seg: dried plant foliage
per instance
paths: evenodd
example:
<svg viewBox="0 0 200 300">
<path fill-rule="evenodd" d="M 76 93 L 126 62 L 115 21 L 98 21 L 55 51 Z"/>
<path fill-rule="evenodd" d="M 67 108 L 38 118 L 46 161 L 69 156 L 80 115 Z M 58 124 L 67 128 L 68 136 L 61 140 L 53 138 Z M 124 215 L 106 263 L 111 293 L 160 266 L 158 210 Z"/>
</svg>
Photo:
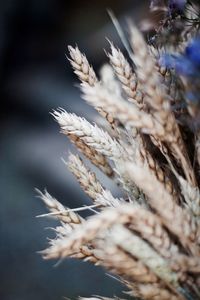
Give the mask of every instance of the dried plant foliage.
<svg viewBox="0 0 200 300">
<path fill-rule="evenodd" d="M 107 53 L 111 67 L 106 66 L 102 69 L 100 81 L 83 53 L 76 47 L 69 46 L 69 59 L 76 75 L 80 78 L 83 98 L 103 115 L 114 130 L 115 134 L 90 123 L 85 119 L 69 113 L 62 109 L 53 112 L 53 116 L 60 126 L 61 130 L 87 159 L 109 177 L 120 183 L 124 197 L 120 198 L 114 197 L 109 190 L 100 183 L 95 174 L 78 155 L 70 154 L 66 165 L 76 178 L 83 190 L 93 200 L 91 206 L 74 209 L 67 209 L 46 191 L 39 194 L 49 210 L 49 215 L 57 218 L 61 224 L 55 228 L 56 238 L 49 242 L 49 247 L 40 253 L 46 259 L 59 259 L 67 257 L 79 258 L 103 266 L 113 273 L 127 288 L 126 293 L 143 300 L 200 300 L 200 187 L 199 182 L 200 160 L 199 141 L 200 123 L 198 119 L 200 115 L 200 102 L 190 102 L 188 91 L 195 97 L 199 95 L 200 54 L 197 46 L 200 23 L 200 7 L 189 1 L 160 1 L 151 1 L 151 14 L 162 12 L 163 20 L 160 26 L 153 20 L 146 20 L 143 26 L 152 30 L 153 43 L 148 43 L 135 25 L 129 22 L 129 49 L 127 57 L 110 42 L 111 53 Z M 76 211 L 95 207 L 94 215 L 85 220 Z M 180 72 L 179 60 L 193 68 L 188 75 L 188 70 L 182 67 Z M 115 24 L 120 35 L 125 38 L 115 19 Z M 88 299 L 111 299 L 103 297 L 96 296 Z M 175 44 L 173 38 L 174 34 L 178 38 Z M 193 66 L 195 59 L 199 64 Z M 165 63 L 161 63 L 164 55 Z M 174 52 L 169 56 L 170 51 Z"/>
</svg>

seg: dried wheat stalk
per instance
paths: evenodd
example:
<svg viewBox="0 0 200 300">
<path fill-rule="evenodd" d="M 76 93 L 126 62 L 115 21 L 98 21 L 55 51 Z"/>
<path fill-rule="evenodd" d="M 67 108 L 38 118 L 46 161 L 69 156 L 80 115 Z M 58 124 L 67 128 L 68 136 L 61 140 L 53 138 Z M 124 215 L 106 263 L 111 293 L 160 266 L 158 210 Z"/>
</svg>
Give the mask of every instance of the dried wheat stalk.
<svg viewBox="0 0 200 300">
<path fill-rule="evenodd" d="M 157 132 L 160 139 L 169 143 L 174 155 L 181 163 L 187 179 L 192 185 L 196 185 L 195 176 L 190 163 L 180 132 L 179 128 L 172 113 L 171 113 L 168 99 L 164 88 L 159 81 L 158 75 L 156 71 L 155 62 L 153 58 L 149 54 L 148 49 L 144 40 L 142 36 L 135 26 L 131 24 L 130 29 L 130 36 L 131 42 L 134 52 L 134 61 L 137 67 L 137 72 L 139 79 L 144 87 L 147 95 L 146 100 L 150 105 L 153 109 L 153 116 L 163 125 L 164 129 L 164 134 Z"/>
</svg>

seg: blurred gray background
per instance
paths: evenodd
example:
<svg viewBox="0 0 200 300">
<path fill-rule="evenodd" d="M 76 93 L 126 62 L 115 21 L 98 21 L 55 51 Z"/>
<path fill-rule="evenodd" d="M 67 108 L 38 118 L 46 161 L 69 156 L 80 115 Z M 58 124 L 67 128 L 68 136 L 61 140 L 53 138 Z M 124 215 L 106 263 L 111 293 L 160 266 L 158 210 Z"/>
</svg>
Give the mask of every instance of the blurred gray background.
<svg viewBox="0 0 200 300">
<path fill-rule="evenodd" d="M 97 294 L 110 296 L 114 294 L 120 295 L 121 287 L 118 282 L 105 275 L 104 270 L 83 262 L 70 259 L 63 262 L 55 267 L 56 261 L 43 261 L 37 251 L 44 249 L 47 245 L 46 237 L 52 237 L 52 231 L 44 229 L 55 224 L 52 220 L 35 218 L 36 215 L 47 212 L 44 205 L 36 196 L 35 187 L 42 189 L 46 187 L 48 191 L 65 205 L 71 207 L 76 207 L 88 203 L 89 199 L 85 196 L 74 179 L 69 173 L 60 158 L 66 158 L 70 145 L 66 138 L 60 134 L 58 126 L 49 114 L 55 108 L 62 107 L 68 111 L 93 119 L 93 110 L 80 99 L 79 90 L 75 87 L 78 83 L 65 56 L 68 44 L 78 44 L 81 50 L 86 53 L 88 58 L 98 72 L 101 63 L 107 60 L 103 49 L 108 49 L 108 44 L 105 37 L 109 38 L 121 46 L 114 28 L 108 16 L 106 8 L 112 9 L 123 25 L 126 16 L 136 21 L 141 19 L 145 12 L 147 1 L 125 0 L 90 1 L 44 0 L 0 0 L 0 83 L 1 115 L 0 122 L 1 128 L 0 151 L 0 249 L 0 300 L 58 300 L 65 296 L 74 299 L 80 295 L 85 296 Z"/>
</svg>

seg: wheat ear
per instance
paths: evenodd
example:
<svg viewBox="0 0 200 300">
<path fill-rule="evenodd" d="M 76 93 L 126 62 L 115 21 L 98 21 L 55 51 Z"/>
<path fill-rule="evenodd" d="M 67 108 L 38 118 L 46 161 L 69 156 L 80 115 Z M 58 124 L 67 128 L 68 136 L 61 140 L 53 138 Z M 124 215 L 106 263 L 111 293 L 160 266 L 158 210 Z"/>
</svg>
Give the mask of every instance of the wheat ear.
<svg viewBox="0 0 200 300">
<path fill-rule="evenodd" d="M 114 207 L 119 205 L 122 200 L 117 199 L 113 197 L 110 191 L 104 189 L 104 188 L 97 179 L 95 173 L 90 170 L 83 162 L 79 156 L 77 155 L 70 154 L 66 163 L 67 166 L 72 173 L 77 179 L 80 185 L 83 189 L 86 194 L 91 198 L 98 207 L 114 206 Z"/>
<path fill-rule="evenodd" d="M 130 288 L 134 291 L 130 293 L 130 295 L 146 300 L 184 300 L 184 298 L 179 295 L 174 294 L 174 293 L 165 287 L 164 287 L 160 284 L 135 284 L 130 286 Z"/>
<path fill-rule="evenodd" d="M 87 83 L 91 86 L 93 86 L 99 81 L 95 73 L 93 68 L 89 63 L 85 55 L 81 53 L 78 47 L 73 48 L 72 46 L 68 46 L 69 52 L 71 59 L 69 59 L 70 62 L 74 70 L 74 72 L 82 83 Z M 101 109 L 103 108 L 99 107 L 97 109 L 100 114 L 108 121 L 113 129 L 115 128 L 115 123 L 117 122 L 113 119 L 112 115 L 107 112 L 106 109 Z"/>
<path fill-rule="evenodd" d="M 74 114 L 68 113 L 63 110 L 58 111 L 54 111 L 53 115 L 55 119 L 59 124 L 63 133 L 67 135 L 71 134 L 75 135 L 81 139 L 85 144 L 91 147 L 98 152 L 109 157 L 113 160 L 120 159 L 123 155 L 124 151 L 122 151 L 122 148 L 116 140 L 111 138 L 108 133 L 99 128 L 95 125 L 92 125 L 87 121 L 83 118 L 79 117 Z"/>
<path fill-rule="evenodd" d="M 74 49 L 72 46 L 68 46 L 68 48 L 71 59 L 69 59 L 70 62 L 74 70 L 74 73 L 79 77 L 80 81 L 84 82 L 88 82 L 89 84 L 93 86 L 98 80 L 94 71 L 93 67 L 91 66 L 90 65 L 85 55 L 81 53 L 78 47 L 76 46 Z"/>
<path fill-rule="evenodd" d="M 177 235 L 185 248 L 190 250 L 193 254 L 198 256 L 200 255 L 200 251 L 195 241 L 198 240 L 200 235 L 200 229 L 196 221 L 192 215 L 174 202 L 172 196 L 167 192 L 156 178 L 146 169 L 140 167 L 136 165 L 127 163 L 127 170 L 130 176 L 133 180 L 144 192 L 148 196 L 149 200 L 149 204 L 155 209 L 162 218 L 162 220 L 167 227 L 172 233 Z"/>
<path fill-rule="evenodd" d="M 70 154 L 66 163 L 66 164 L 68 168 L 77 179 L 80 185 L 85 192 L 91 199 L 95 200 L 98 196 L 98 195 L 102 193 L 103 189 L 102 185 L 99 182 L 96 177 L 95 173 L 90 171 L 84 164 L 80 157 L 77 155 Z"/>
<path fill-rule="evenodd" d="M 182 194 L 184 197 L 186 204 L 186 205 L 191 212 L 196 218 L 197 222 L 199 222 L 200 210 L 200 192 L 198 187 L 194 187 L 189 184 L 185 179 L 177 174 L 176 175 L 180 184 Z"/>
<path fill-rule="evenodd" d="M 106 241 L 98 240 L 95 242 L 97 250 L 96 249 L 96 254 L 101 261 L 101 264 L 117 275 L 122 277 L 129 282 L 151 283 L 155 283 L 159 281 L 159 278 L 145 266 L 142 262 L 131 256 L 113 243 L 107 239 Z"/>
<path fill-rule="evenodd" d="M 36 189 L 36 190 L 39 195 L 39 196 L 43 201 L 51 213 L 56 213 L 55 215 L 61 222 L 71 225 L 72 227 L 77 224 L 81 224 L 83 222 L 83 218 L 76 213 L 72 211 L 68 210 L 58 201 L 47 192 L 47 190 L 45 190 L 43 194 L 40 190 Z"/>
<path fill-rule="evenodd" d="M 138 259 L 151 269 L 155 274 L 170 286 L 178 287 L 178 278 L 177 273 L 173 272 L 169 266 L 168 262 L 164 259 L 155 251 L 144 241 L 139 237 L 137 235 L 133 234 L 126 228 L 122 225 L 117 224 L 112 227 L 111 233 L 109 236 L 111 240 L 119 247 L 123 249 Z"/>
<path fill-rule="evenodd" d="M 137 107 L 132 104 L 127 102 L 123 99 L 119 97 L 117 99 L 112 95 L 104 88 L 97 84 L 93 88 L 86 84 L 82 84 L 83 97 L 87 102 L 93 106 L 98 107 L 102 106 L 107 108 L 108 112 L 114 115 L 115 118 L 119 119 L 119 121 L 127 127 L 133 127 L 141 128 L 145 133 L 149 133 L 154 134 L 159 133 L 164 135 L 164 130 L 162 126 L 150 115 L 144 112 L 139 110 Z"/>
<path fill-rule="evenodd" d="M 58 257 L 60 256 L 66 256 L 72 251 L 83 244 L 87 243 L 96 237 L 102 231 L 110 227 L 117 222 L 120 224 L 130 224 L 132 221 L 134 227 L 135 225 L 134 217 L 135 219 L 137 214 L 137 209 L 131 205 L 126 204 L 122 204 L 114 209 L 108 208 L 100 214 L 92 217 L 78 229 L 74 233 L 71 237 L 58 242 L 55 248 L 49 249 L 44 253 L 50 258 L 52 253 L 57 253 Z M 148 239 L 152 244 L 157 240 L 153 241 L 153 236 L 151 239 L 152 231 L 152 227 L 149 227 L 149 234 Z M 175 232 L 179 237 L 180 233 L 183 235 L 183 231 L 185 226 L 183 228 L 178 228 Z M 164 223 L 170 230 L 175 226 L 172 224 L 168 224 L 164 219 Z M 147 237 L 148 232 L 145 233 L 145 226 L 143 231 L 139 231 Z M 187 220 L 181 220 L 184 226 L 185 221 L 188 227 Z M 155 217 L 154 223 L 156 221 L 159 227 L 159 223 Z M 157 238 L 162 240 L 162 235 L 159 237 L 159 233 Z M 165 240 L 168 244 L 169 239 Z M 175 247 L 172 251 L 172 255 L 175 249 Z M 174 217 L 173 222 L 174 220 L 178 223 L 175 218 Z M 163 213 L 164 217 L 165 215 L 164 211 Z M 182 224 L 178 224 L 180 227 Z M 183 243 L 185 240 L 183 237 Z M 132 228 L 137 228 L 137 226 Z M 163 222 L 163 219 L 160 220 Z M 158 209 L 160 210 L 160 206 Z M 172 215 L 171 210 L 170 213 Z M 164 234 L 163 237 L 165 239 Z M 164 244 L 160 247 L 164 246 Z M 165 255 L 163 251 L 164 256 Z"/>
<path fill-rule="evenodd" d="M 109 177 L 113 177 L 114 175 L 114 173 L 108 161 L 105 156 L 95 150 L 82 141 L 81 138 L 80 138 L 74 134 L 68 134 L 68 137 L 72 143 L 74 143 L 78 150 L 82 153 L 83 153 L 85 157 L 86 157 L 97 167 L 104 173 Z"/>
<path fill-rule="evenodd" d="M 136 76 L 127 60 L 119 49 L 116 49 L 112 43 L 110 43 L 111 49 L 111 53 L 107 54 L 110 60 L 110 62 L 114 69 L 116 74 L 122 85 L 122 87 L 126 93 L 128 97 L 128 99 L 141 109 L 142 107 L 143 109 L 143 96 L 142 92 L 138 88 L 138 82 Z"/>
</svg>

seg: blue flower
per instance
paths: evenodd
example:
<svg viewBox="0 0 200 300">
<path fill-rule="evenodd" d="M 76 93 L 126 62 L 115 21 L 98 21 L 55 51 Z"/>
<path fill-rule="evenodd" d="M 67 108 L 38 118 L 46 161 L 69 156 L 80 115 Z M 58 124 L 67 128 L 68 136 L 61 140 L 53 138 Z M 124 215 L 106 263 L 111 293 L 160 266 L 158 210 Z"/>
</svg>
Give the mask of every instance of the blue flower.
<svg viewBox="0 0 200 300">
<path fill-rule="evenodd" d="M 199 94 L 197 94 L 191 91 L 189 91 L 186 93 L 186 97 L 187 101 L 192 102 L 194 104 L 198 104 L 199 102 Z"/>
<path fill-rule="evenodd" d="M 174 69 L 178 74 L 189 77 L 195 77 L 200 76 L 200 37 L 197 37 L 190 42 L 186 48 L 184 54 L 180 55 L 176 55 L 166 54 L 162 56 L 160 60 L 160 64 L 170 69 Z"/>
<path fill-rule="evenodd" d="M 183 56 L 176 56 L 168 54 L 165 55 L 160 58 L 160 64 L 170 69 L 175 69 L 176 72 L 181 75 L 190 77 L 192 76 L 196 76 L 197 71 L 195 66 L 192 61 L 190 61 L 187 57 Z"/>
<path fill-rule="evenodd" d="M 173 68 L 175 67 L 175 63 L 176 57 L 170 54 L 166 54 L 162 56 L 161 55 L 159 62 L 160 65 L 163 66 L 167 67 L 168 68 Z"/>
<path fill-rule="evenodd" d="M 200 37 L 199 37 L 195 39 L 193 39 L 193 40 L 186 48 L 185 54 L 188 58 L 190 60 L 195 64 L 197 64 L 197 67 L 200 67 Z"/>
<path fill-rule="evenodd" d="M 190 60 L 183 56 L 179 56 L 181 57 L 177 57 L 177 59 L 175 61 L 175 68 L 176 72 L 180 74 L 180 75 L 187 76 L 196 76 L 198 72 L 198 71 L 195 66 Z"/>
</svg>

